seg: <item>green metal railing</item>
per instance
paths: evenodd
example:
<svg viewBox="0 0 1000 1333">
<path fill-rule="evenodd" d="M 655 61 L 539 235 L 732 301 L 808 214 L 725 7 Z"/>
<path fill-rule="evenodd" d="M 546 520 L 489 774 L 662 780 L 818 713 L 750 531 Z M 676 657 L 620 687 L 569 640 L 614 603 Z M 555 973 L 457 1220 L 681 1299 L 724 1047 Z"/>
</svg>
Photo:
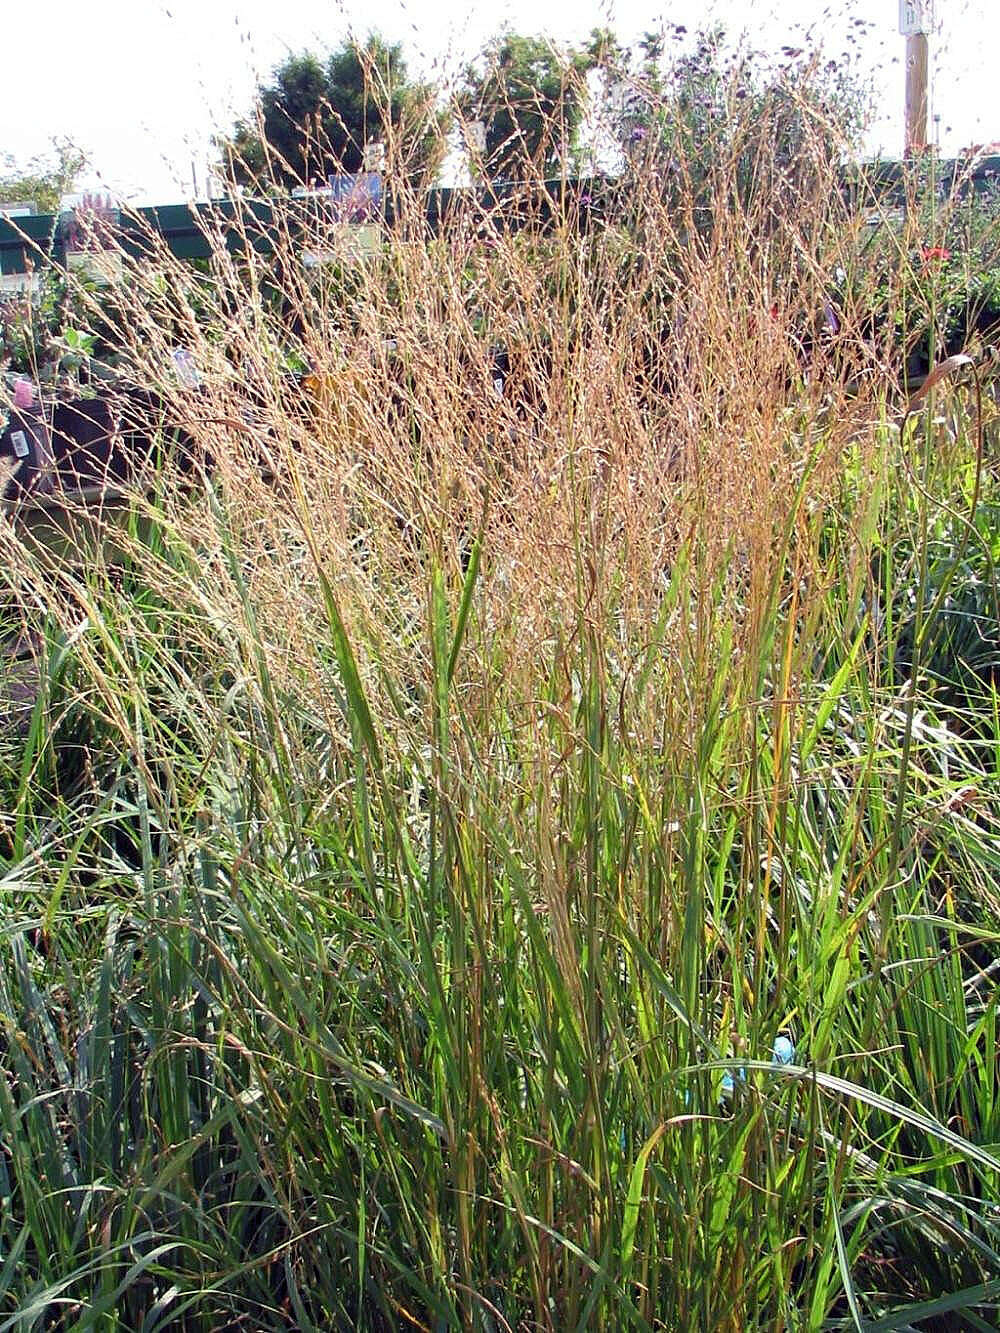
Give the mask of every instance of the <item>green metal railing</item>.
<svg viewBox="0 0 1000 1333">
<path fill-rule="evenodd" d="M 221 225 L 225 231 L 227 243 L 235 249 L 244 244 L 244 236 L 257 248 L 267 248 L 267 229 L 272 223 L 272 208 L 267 202 L 221 200 L 206 204 L 187 204 L 149 207 L 122 214 L 114 227 L 116 240 L 128 254 L 139 256 L 149 251 L 151 237 L 161 236 L 176 257 L 184 259 L 207 257 L 211 254 L 210 235 Z M 66 264 L 66 229 L 60 215 L 34 215 L 0 220 L 0 275 L 21 274 L 51 263 L 61 266 Z"/>
<path fill-rule="evenodd" d="M 129 254 L 138 257 L 150 251 L 152 238 L 161 237 L 175 256 L 182 259 L 208 258 L 214 250 L 212 238 L 221 228 L 226 244 L 233 252 L 248 246 L 265 253 L 271 250 L 277 228 L 306 236 L 317 219 L 316 199 L 290 197 L 281 201 L 279 222 L 274 203 L 264 199 L 219 199 L 210 202 L 149 207 L 121 212 L 114 225 L 115 240 Z M 479 189 L 441 188 L 428 192 L 425 205 L 426 225 L 433 232 L 453 208 L 471 203 L 484 212 L 503 217 L 504 226 L 522 226 L 528 218 L 550 220 L 570 201 L 577 217 L 581 207 L 592 208 L 594 186 L 588 181 L 548 181 L 525 202 L 523 186 L 498 184 Z M 49 263 L 64 266 L 66 261 L 67 220 L 57 215 L 36 215 L 0 220 L 0 275 L 21 274 Z M 392 225 L 394 215 L 393 200 L 387 197 L 379 217 L 387 225 Z"/>
<path fill-rule="evenodd" d="M 228 247 L 235 251 L 248 244 L 262 253 L 271 249 L 276 223 L 274 205 L 265 199 L 223 199 L 205 203 L 171 205 L 143 208 L 122 214 L 115 232 L 125 251 L 138 257 L 150 250 L 150 238 L 159 234 L 176 257 L 184 259 L 207 258 L 212 252 L 211 236 L 221 227 Z M 503 219 L 503 226 L 523 226 L 529 217 L 537 223 L 564 214 L 568 203 L 577 222 L 600 210 L 609 193 L 620 187 L 608 180 L 578 179 L 548 181 L 527 200 L 523 185 L 498 183 L 477 189 L 439 188 L 427 192 L 425 210 L 428 230 L 436 230 L 452 208 L 473 204 L 484 213 Z M 66 259 L 66 229 L 60 215 L 38 215 L 0 220 L 0 275 L 22 274 L 48 263 L 64 266 Z M 860 204 L 890 206 L 905 203 L 907 165 L 897 162 L 876 162 L 844 170 L 841 189 Z M 961 161 L 939 163 L 935 173 L 939 191 L 981 195 L 1000 189 L 1000 155 L 982 159 L 972 170 Z M 300 220 L 304 235 L 309 214 L 316 206 L 309 198 L 283 200 L 281 226 L 294 229 Z M 385 202 L 383 220 L 391 226 L 394 213 L 391 191 Z"/>
</svg>

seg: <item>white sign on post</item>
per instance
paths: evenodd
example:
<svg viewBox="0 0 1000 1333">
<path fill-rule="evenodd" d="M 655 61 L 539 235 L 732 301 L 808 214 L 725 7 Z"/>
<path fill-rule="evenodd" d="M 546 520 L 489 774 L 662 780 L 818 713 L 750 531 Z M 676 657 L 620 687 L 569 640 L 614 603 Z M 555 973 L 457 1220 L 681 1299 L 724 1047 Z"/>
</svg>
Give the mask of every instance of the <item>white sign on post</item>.
<svg viewBox="0 0 1000 1333">
<path fill-rule="evenodd" d="M 899 26 L 901 35 L 908 37 L 918 35 L 929 34 L 933 24 L 933 0 L 899 0 Z"/>
</svg>

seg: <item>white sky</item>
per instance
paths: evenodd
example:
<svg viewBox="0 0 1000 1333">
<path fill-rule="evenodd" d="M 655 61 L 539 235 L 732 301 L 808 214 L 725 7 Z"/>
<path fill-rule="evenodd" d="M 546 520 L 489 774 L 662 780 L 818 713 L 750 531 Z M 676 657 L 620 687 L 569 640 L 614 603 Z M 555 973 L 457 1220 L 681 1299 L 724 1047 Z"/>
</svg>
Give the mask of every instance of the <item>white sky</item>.
<svg viewBox="0 0 1000 1333">
<path fill-rule="evenodd" d="M 560 40 L 582 40 L 594 26 L 610 26 L 627 42 L 666 21 L 684 23 L 692 30 L 716 18 L 734 33 L 745 31 L 754 46 L 770 49 L 820 39 L 831 58 L 851 50 L 876 74 L 880 115 L 870 146 L 898 156 L 902 137 L 903 40 L 898 34 L 898 0 L 703 0 L 501 0 L 473 8 L 464 0 L 199 0 L 0 0 L 4 59 L 0 65 L 0 153 L 22 161 L 45 151 L 55 136 L 71 138 L 93 163 L 83 184 L 108 188 L 136 202 L 167 202 L 191 196 L 192 161 L 203 184 L 211 151 L 209 139 L 251 108 L 255 84 L 290 52 L 338 46 L 351 30 L 362 35 L 373 29 L 405 45 L 412 73 L 446 78 L 505 23 L 520 32 L 549 34 Z M 932 40 L 932 112 L 940 112 L 940 142 L 946 154 L 969 144 L 1000 139 L 1000 71 L 1000 0 L 937 0 L 939 30 Z M 849 27 L 853 15 L 875 25 L 865 30 Z"/>
</svg>

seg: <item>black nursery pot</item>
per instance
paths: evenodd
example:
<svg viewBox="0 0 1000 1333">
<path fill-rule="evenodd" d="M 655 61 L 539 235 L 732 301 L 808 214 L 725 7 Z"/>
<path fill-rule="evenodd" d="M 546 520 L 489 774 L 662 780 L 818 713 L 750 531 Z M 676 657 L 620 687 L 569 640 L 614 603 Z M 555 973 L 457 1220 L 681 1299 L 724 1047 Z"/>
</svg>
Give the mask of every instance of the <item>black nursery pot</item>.
<svg viewBox="0 0 1000 1333">
<path fill-rule="evenodd" d="M 3 498 L 9 500 L 31 493 L 42 494 L 51 491 L 54 483 L 53 454 L 51 433 L 45 407 L 40 403 L 30 408 L 14 408 L 0 437 L 0 458 L 6 462 L 5 473 L 9 475 L 3 490 Z"/>
</svg>

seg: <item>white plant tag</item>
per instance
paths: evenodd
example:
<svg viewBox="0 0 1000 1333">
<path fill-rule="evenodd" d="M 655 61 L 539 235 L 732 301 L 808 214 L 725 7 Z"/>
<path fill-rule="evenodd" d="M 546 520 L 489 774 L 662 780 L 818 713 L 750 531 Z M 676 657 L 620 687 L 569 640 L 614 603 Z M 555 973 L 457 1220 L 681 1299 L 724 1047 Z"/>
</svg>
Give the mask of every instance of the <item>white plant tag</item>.
<svg viewBox="0 0 1000 1333">
<path fill-rule="evenodd" d="M 183 388 L 190 390 L 197 389 L 200 385 L 200 376 L 191 353 L 186 348 L 176 348 L 171 354 L 178 378 Z"/>
<path fill-rule="evenodd" d="M 11 434 L 11 440 L 15 456 L 19 459 L 23 459 L 29 454 L 30 448 L 27 436 L 24 431 L 16 431 Z"/>
</svg>

